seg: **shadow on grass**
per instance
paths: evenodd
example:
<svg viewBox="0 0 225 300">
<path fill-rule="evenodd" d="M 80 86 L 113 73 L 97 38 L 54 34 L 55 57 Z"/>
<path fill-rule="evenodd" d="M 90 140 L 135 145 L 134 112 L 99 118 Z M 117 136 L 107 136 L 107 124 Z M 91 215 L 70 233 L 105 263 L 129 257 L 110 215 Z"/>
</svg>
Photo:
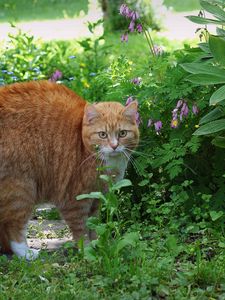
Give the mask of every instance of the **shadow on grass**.
<svg viewBox="0 0 225 300">
<path fill-rule="evenodd" d="M 88 0 L 28 0 L 0 0 L 0 22 L 15 22 L 26 21 L 45 20 L 49 20 L 78 17 L 82 11 L 86 14 L 88 10 Z"/>
</svg>

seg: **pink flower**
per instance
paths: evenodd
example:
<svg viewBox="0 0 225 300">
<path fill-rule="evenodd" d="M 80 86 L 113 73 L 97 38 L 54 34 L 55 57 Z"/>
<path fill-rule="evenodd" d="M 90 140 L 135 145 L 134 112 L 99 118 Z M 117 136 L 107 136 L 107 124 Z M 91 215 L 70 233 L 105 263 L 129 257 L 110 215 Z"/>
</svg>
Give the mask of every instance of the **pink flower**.
<svg viewBox="0 0 225 300">
<path fill-rule="evenodd" d="M 53 82 L 57 82 L 56 81 L 62 78 L 62 72 L 58 70 L 56 70 L 52 75 L 49 80 Z"/>
<path fill-rule="evenodd" d="M 128 42 L 128 33 L 126 33 L 122 35 L 121 38 L 121 42 Z"/>
<path fill-rule="evenodd" d="M 161 130 L 162 126 L 162 122 L 160 121 L 156 121 L 154 124 L 155 129 L 157 133 Z"/>
<path fill-rule="evenodd" d="M 142 24 L 137 24 L 136 28 L 139 33 L 141 33 L 143 30 Z"/>
</svg>

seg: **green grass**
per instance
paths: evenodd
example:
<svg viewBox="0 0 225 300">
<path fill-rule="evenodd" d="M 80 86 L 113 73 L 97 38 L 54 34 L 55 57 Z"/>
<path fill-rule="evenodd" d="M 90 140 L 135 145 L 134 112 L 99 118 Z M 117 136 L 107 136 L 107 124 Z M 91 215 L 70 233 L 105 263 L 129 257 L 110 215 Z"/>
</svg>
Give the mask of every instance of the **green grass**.
<svg viewBox="0 0 225 300">
<path fill-rule="evenodd" d="M 0 3 L 0 22 L 5 22 L 14 21 L 19 22 L 19 21 L 42 20 L 58 19 L 67 18 L 72 18 L 79 15 L 82 10 L 85 13 L 87 13 L 88 7 L 88 0 L 75 0 L 77 1 L 71 0 L 29 0 L 31 1 L 23 0 L 2 0 Z"/>
<path fill-rule="evenodd" d="M 183 0 L 185 1 L 179 0 L 164 0 L 164 4 L 168 7 L 172 7 L 176 12 L 184 12 L 188 11 L 199 10 L 200 8 L 199 0 Z"/>
<path fill-rule="evenodd" d="M 219 247 L 219 238 L 205 235 L 199 236 L 191 236 L 182 242 L 179 238 L 170 235 L 169 231 L 163 229 L 156 231 L 146 228 L 143 234 L 143 240 L 138 243 L 143 249 L 141 256 L 131 258 L 130 263 L 122 260 L 114 270 L 114 277 L 102 271 L 100 264 L 83 260 L 81 253 L 74 249 L 72 244 L 66 244 L 62 249 L 52 252 L 43 251 L 39 259 L 31 263 L 15 258 L 9 260 L 4 256 L 0 256 L 0 300 L 14 299 L 35 300 L 52 299 L 56 300 L 71 299 L 83 300 L 105 299 L 116 300 L 149 299 L 188 300 L 225 299 L 225 257 L 223 248 Z M 130 255 L 129 249 L 127 249 L 126 257 Z"/>
</svg>

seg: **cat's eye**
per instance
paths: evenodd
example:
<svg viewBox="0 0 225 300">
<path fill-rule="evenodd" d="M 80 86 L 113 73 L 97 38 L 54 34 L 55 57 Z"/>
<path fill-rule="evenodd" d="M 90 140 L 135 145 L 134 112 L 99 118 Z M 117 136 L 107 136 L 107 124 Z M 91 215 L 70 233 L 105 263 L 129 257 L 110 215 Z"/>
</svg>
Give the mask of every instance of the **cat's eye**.
<svg viewBox="0 0 225 300">
<path fill-rule="evenodd" d="M 102 131 L 101 131 L 98 133 L 100 138 L 102 139 L 106 139 L 108 136 L 106 132 Z"/>
<path fill-rule="evenodd" d="M 127 130 L 122 130 L 120 131 L 119 132 L 119 137 L 121 138 L 126 137 L 127 133 Z"/>
</svg>

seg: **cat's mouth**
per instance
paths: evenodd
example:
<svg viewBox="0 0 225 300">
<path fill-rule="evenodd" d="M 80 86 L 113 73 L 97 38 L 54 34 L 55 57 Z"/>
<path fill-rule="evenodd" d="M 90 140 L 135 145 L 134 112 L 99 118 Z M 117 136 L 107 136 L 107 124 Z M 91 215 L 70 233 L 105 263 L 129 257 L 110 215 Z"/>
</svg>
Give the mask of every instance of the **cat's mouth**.
<svg viewBox="0 0 225 300">
<path fill-rule="evenodd" d="M 122 152 L 120 151 L 113 151 L 108 153 L 107 153 L 110 157 L 121 156 L 122 154 Z"/>
</svg>

